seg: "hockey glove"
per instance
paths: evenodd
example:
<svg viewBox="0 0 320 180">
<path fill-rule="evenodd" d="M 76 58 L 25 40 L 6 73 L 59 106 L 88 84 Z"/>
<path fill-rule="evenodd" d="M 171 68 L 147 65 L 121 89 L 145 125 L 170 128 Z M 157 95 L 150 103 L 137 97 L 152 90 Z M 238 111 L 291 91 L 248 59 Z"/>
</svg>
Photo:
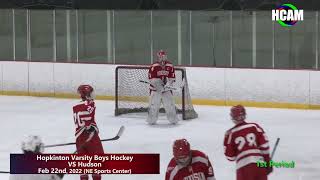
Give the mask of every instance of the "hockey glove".
<svg viewBox="0 0 320 180">
<path fill-rule="evenodd" d="M 165 85 L 163 90 L 161 91 L 164 92 L 174 90 L 176 89 L 170 86 L 166 85 Z"/>
<path fill-rule="evenodd" d="M 266 160 L 267 165 L 266 172 L 267 170 L 267 175 L 268 175 L 273 171 L 273 167 L 271 166 L 270 165 L 271 157 L 270 159 L 269 153 L 268 155 L 264 155 L 264 159 Z"/>
<path fill-rule="evenodd" d="M 171 85 L 167 83 L 168 84 L 164 85 L 164 90 L 167 90 L 171 88 Z"/>
<path fill-rule="evenodd" d="M 62 180 L 65 174 L 53 174 L 50 179 L 51 180 Z"/>
<path fill-rule="evenodd" d="M 272 171 L 273 173 L 273 167 L 271 166 L 272 167 L 268 166 L 267 169 L 267 175 L 269 175 Z"/>
<path fill-rule="evenodd" d="M 60 177 L 60 179 L 64 179 L 63 178 L 65 174 L 58 174 L 56 175 Z"/>
<path fill-rule="evenodd" d="M 176 90 L 175 86 L 174 88 L 173 85 L 175 81 L 175 79 L 173 78 L 167 78 L 167 82 L 164 86 L 164 91 Z"/>
<path fill-rule="evenodd" d="M 92 132 L 96 130 L 96 128 L 92 125 L 88 126 L 86 128 L 87 133 L 88 132 Z"/>
</svg>

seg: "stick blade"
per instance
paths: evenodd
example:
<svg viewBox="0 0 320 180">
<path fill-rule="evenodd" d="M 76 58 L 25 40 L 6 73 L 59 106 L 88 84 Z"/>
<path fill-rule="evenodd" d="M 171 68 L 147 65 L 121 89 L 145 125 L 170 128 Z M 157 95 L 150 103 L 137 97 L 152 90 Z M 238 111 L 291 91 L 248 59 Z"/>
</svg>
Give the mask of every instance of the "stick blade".
<svg viewBox="0 0 320 180">
<path fill-rule="evenodd" d="M 125 127 L 123 126 L 121 126 L 118 132 L 117 136 L 119 139 L 121 135 L 122 137 L 123 131 L 124 133 Z"/>
<path fill-rule="evenodd" d="M 184 77 L 180 85 L 180 88 L 184 88 L 185 86 L 185 79 Z"/>
<path fill-rule="evenodd" d="M 7 171 L 0 171 L 1 174 L 9 174 L 11 172 Z"/>
</svg>

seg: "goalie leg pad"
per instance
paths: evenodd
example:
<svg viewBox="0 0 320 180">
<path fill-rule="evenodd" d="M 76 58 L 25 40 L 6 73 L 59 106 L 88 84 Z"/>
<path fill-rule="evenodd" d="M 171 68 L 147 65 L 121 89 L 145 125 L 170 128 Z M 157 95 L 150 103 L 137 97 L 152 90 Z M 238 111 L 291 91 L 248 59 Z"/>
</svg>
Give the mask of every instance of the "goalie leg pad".
<svg viewBox="0 0 320 180">
<path fill-rule="evenodd" d="M 172 93 L 169 91 L 162 93 L 163 97 L 163 104 L 166 112 L 167 118 L 171 124 L 177 124 L 178 120 L 179 120 L 176 114 L 176 109 L 175 104 Z"/>
<path fill-rule="evenodd" d="M 149 109 L 148 114 L 147 123 L 151 125 L 155 124 L 158 119 L 159 110 L 161 103 L 161 93 L 156 91 L 152 91 L 150 96 L 149 105 Z"/>
</svg>

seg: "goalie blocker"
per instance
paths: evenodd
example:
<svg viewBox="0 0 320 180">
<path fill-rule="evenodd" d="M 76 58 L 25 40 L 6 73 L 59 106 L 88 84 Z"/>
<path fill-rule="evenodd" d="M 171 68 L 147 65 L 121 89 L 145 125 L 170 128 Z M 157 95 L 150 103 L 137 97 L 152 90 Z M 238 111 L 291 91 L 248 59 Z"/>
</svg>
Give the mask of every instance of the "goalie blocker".
<svg viewBox="0 0 320 180">
<path fill-rule="evenodd" d="M 138 82 L 141 81 L 146 81 L 148 78 L 148 72 L 149 66 L 118 66 L 115 71 L 115 116 L 123 114 L 144 112 L 148 112 L 149 100 L 149 84 Z M 176 89 L 173 93 L 173 95 L 175 102 L 177 113 L 182 114 L 182 119 L 194 119 L 198 117 L 198 115 L 195 111 L 192 104 L 188 84 L 186 73 L 186 69 L 178 67 L 179 68 L 175 68 L 176 77 L 174 85 Z M 161 107 L 159 112 L 165 112 L 163 107 Z M 183 87 L 178 87 L 183 84 Z"/>
</svg>

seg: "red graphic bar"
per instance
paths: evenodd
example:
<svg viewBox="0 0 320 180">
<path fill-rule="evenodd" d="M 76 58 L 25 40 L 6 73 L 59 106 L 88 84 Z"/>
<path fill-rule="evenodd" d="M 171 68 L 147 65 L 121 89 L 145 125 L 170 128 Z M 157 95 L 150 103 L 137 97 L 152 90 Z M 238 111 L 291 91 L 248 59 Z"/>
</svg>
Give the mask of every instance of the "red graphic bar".
<svg viewBox="0 0 320 180">
<path fill-rule="evenodd" d="M 77 154 L 33 154 L 29 155 L 21 154 L 10 154 L 10 174 L 56 174 L 60 173 L 65 174 L 134 174 L 160 174 L 160 154 L 97 154 L 93 155 Z"/>
</svg>

